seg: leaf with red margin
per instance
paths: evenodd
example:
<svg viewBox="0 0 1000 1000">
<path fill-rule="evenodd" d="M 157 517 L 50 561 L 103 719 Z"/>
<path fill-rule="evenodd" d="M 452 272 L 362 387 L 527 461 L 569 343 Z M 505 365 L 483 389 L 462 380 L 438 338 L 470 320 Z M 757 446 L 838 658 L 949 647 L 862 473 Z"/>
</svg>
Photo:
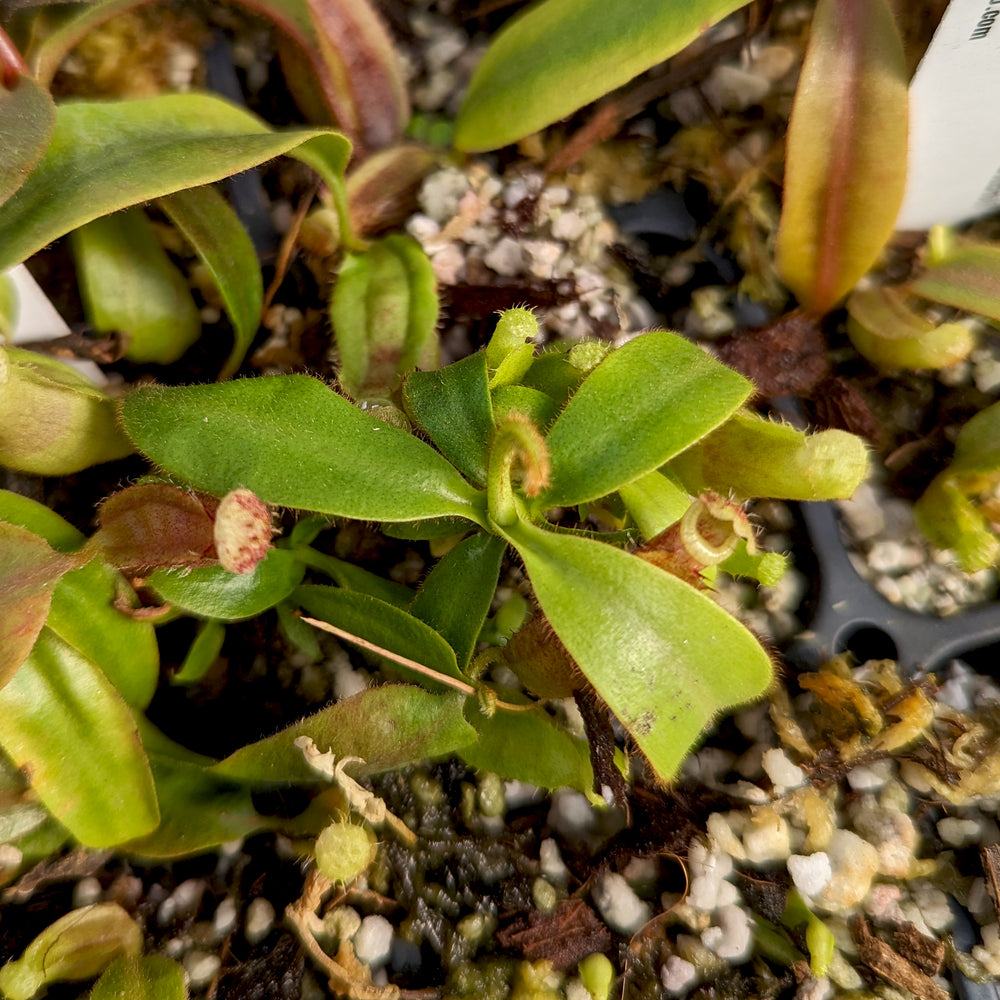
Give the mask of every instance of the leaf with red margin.
<svg viewBox="0 0 1000 1000">
<path fill-rule="evenodd" d="M 778 235 L 777 266 L 782 279 L 810 312 L 823 313 L 832 308 L 872 266 L 891 235 L 903 194 L 906 174 L 908 114 L 907 77 L 903 50 L 888 0 L 819 0 L 812 24 L 812 32 L 794 103 L 788 132 L 783 211 Z"/>
<path fill-rule="evenodd" d="M 80 564 L 80 558 L 56 552 L 42 538 L 25 528 L 0 521 L 0 687 L 7 683 L 28 656 L 48 616 L 53 590 L 63 575 Z"/>
</svg>

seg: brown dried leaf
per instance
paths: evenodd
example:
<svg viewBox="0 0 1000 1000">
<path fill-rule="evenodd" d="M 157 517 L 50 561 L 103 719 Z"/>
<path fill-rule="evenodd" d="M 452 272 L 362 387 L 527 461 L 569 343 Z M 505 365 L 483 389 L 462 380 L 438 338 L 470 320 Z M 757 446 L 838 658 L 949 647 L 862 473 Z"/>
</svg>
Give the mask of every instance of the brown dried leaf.
<svg viewBox="0 0 1000 1000">
<path fill-rule="evenodd" d="M 819 384 L 830 375 L 831 367 L 825 352 L 825 340 L 816 321 L 799 311 L 794 311 L 781 317 L 767 327 L 739 332 L 719 347 L 719 359 L 752 380 L 760 396 L 769 399 L 787 395 L 810 396 Z"/>
<path fill-rule="evenodd" d="M 560 902 L 553 913 L 549 914 L 533 911 L 527 918 L 515 922 L 498 932 L 497 940 L 503 947 L 518 950 L 530 961 L 548 959 L 556 970 L 564 970 L 573 966 L 588 954 L 607 951 L 611 945 L 611 933 L 599 919 L 593 909 L 580 899 L 570 899 Z"/>
<path fill-rule="evenodd" d="M 857 947 L 861 961 L 887 982 L 907 990 L 921 1000 L 948 1000 L 949 994 L 939 986 L 926 974 L 884 942 L 872 935 L 866 920 L 860 916 L 852 919 L 849 924 L 851 935 Z"/>
</svg>

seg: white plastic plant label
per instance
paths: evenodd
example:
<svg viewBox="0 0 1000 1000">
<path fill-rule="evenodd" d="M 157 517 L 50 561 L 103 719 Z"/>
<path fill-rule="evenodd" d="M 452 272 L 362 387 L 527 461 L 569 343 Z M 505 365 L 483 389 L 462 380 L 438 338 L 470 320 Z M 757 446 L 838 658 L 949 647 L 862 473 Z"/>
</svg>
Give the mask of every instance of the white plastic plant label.
<svg viewBox="0 0 1000 1000">
<path fill-rule="evenodd" d="M 56 339 L 71 334 L 70 328 L 24 265 L 19 264 L 2 275 L 12 282 L 17 302 L 13 332 L 9 342 L 13 345 Z M 80 359 L 67 362 L 100 386 L 107 385 L 107 378 L 99 367 L 92 361 Z"/>
<path fill-rule="evenodd" d="M 897 222 L 897 229 L 920 230 L 939 224 L 955 224 L 1000 208 L 1000 116 L 996 113 L 993 97 L 1000 88 L 1000 0 L 951 0 L 911 83 L 908 178 L 904 200 Z"/>
</svg>

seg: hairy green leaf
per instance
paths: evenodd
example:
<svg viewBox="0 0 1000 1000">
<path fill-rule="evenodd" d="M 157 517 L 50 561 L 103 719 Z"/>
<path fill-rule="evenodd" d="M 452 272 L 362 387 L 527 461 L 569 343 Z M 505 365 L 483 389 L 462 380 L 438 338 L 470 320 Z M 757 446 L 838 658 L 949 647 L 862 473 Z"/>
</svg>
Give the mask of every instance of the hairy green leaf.
<svg viewBox="0 0 1000 1000">
<path fill-rule="evenodd" d="M 152 831 L 160 819 L 151 772 L 130 710 L 102 671 L 52 631 L 44 629 L 28 659 L 0 692 L 0 745 L 26 774 L 43 804 L 82 844 L 92 847 L 114 846 Z"/>
<path fill-rule="evenodd" d="M 458 754 L 467 764 L 480 770 L 498 774 L 504 779 L 522 781 L 543 788 L 569 787 L 586 795 L 592 795 L 594 779 L 587 741 L 571 735 L 540 708 L 530 712 L 500 711 L 487 718 L 474 702 L 470 702 L 465 714 L 479 735 L 478 741 L 462 749 Z"/>
<path fill-rule="evenodd" d="M 31 76 L 21 75 L 13 88 L 6 88 L 0 85 L 0 133 L 4 138 L 0 153 L 0 206 L 21 186 L 42 157 L 54 131 L 56 118 L 55 107 L 49 94 Z"/>
<path fill-rule="evenodd" d="M 486 352 L 479 351 L 442 369 L 410 373 L 403 385 L 403 404 L 410 419 L 427 434 L 444 455 L 473 482 L 482 485 L 486 480 L 487 451 L 493 428 L 493 421 L 488 384 Z"/>
<path fill-rule="evenodd" d="M 551 461 L 551 484 L 532 505 L 538 512 L 554 505 L 569 506 L 600 498 L 652 471 L 720 425 L 746 400 L 753 388 L 748 381 L 679 336 L 664 332 L 651 332 L 636 338 L 607 356 L 584 381 L 550 429 L 546 439 Z"/>
<path fill-rule="evenodd" d="M 481 522 L 482 499 L 444 458 L 422 441 L 362 411 L 315 379 L 299 375 L 238 380 L 220 385 L 171 388 L 156 386 L 136 388 L 121 403 L 123 429 L 153 462 L 201 490 L 220 496 L 240 486 L 250 489 L 266 503 L 362 519 L 408 521 L 440 516 L 458 516 Z"/>
<path fill-rule="evenodd" d="M 496 149 L 537 131 L 620 86 L 684 48 L 718 20 L 745 5 L 743 0 L 546 0 L 515 19 L 492 41 L 472 80 L 456 122 L 455 147 L 465 151 Z"/>
<path fill-rule="evenodd" d="M 501 561 L 506 550 L 506 542 L 497 536 L 476 532 L 461 541 L 438 561 L 424 581 L 412 604 L 411 613 L 430 626 L 446 640 L 454 651 L 459 668 L 464 670 L 470 660 L 496 590 Z"/>
<path fill-rule="evenodd" d="M 251 114 L 219 98 L 189 92 L 116 102 L 72 101 L 58 107 L 56 129 L 41 161 L 26 181 L 0 209 L 0 230 L 5 234 L 0 249 L 0 271 L 22 261 L 67 232 L 108 213 L 183 189 L 210 183 L 288 152 L 323 170 L 324 179 L 336 184 L 351 151 L 346 138 L 326 130 L 308 129 L 274 131 Z"/>
<path fill-rule="evenodd" d="M 462 678 L 454 651 L 445 639 L 428 624 L 411 614 L 366 594 L 332 587 L 305 585 L 298 589 L 294 596 L 309 614 L 369 642 L 454 678 Z M 426 686 L 440 687 L 419 673 L 419 681 Z M 390 663 L 390 670 L 406 670 L 402 665 Z"/>
<path fill-rule="evenodd" d="M 908 102 L 905 57 L 888 0 L 818 0 L 811 35 L 794 102 L 788 131 L 783 211 L 778 235 L 777 266 L 782 279 L 807 309 L 820 314 L 831 309 L 872 266 L 891 235 L 903 196 L 907 158 Z"/>
<path fill-rule="evenodd" d="M 670 780 L 697 739 L 718 714 L 763 696 L 773 676 L 770 658 L 750 632 L 702 592 L 632 554 L 590 539 L 552 532 L 520 520 L 506 532 L 523 559 L 540 606 L 581 670 L 633 737 L 657 774 L 664 780 Z"/>
<path fill-rule="evenodd" d="M 398 768 L 410 763 L 448 755 L 476 740 L 476 730 L 464 719 L 463 708 L 466 698 L 459 693 L 436 695 L 410 685 L 387 685 L 363 691 L 314 714 L 272 736 L 239 750 L 211 769 L 216 776 L 254 783 L 291 782 L 315 783 L 322 779 L 305 761 L 294 740 L 302 735 L 312 739 L 321 752 L 332 751 L 335 757 L 356 756 L 365 761 L 351 773 L 368 775 Z"/>
<path fill-rule="evenodd" d="M 441 365 L 437 334 L 438 300 L 434 272 L 426 253 L 412 238 L 399 234 L 391 234 L 375 242 L 366 250 L 345 255 L 331 297 L 330 314 L 339 355 L 338 378 L 345 391 L 356 400 L 387 400 L 397 388 L 403 375 L 416 367 L 433 370 Z"/>
<path fill-rule="evenodd" d="M 0 463 L 14 469 L 39 475 L 61 476 L 80 471 L 92 465 L 124 457 L 134 449 L 116 425 L 113 401 L 84 376 L 60 360 L 25 350 L 0 346 Z"/>
<path fill-rule="evenodd" d="M 121 332 L 125 337 L 125 356 L 134 362 L 167 364 L 177 361 L 201 333 L 201 319 L 185 277 L 168 257 L 144 211 L 133 208 L 97 219 L 75 230 L 71 238 L 81 292 L 88 320 L 99 333 Z"/>
<path fill-rule="evenodd" d="M 772 422 L 747 412 L 737 414 L 706 438 L 671 462 L 670 467 L 692 494 L 707 488 L 726 495 L 731 492 L 743 498 L 762 497 L 796 500 L 846 499 L 850 497 L 866 475 L 868 467 L 867 449 L 860 437 L 835 429 L 808 434 L 789 425 Z"/>
<path fill-rule="evenodd" d="M 289 550 L 271 549 L 263 560 L 249 573 L 232 573 L 217 565 L 190 569 L 159 569 L 148 576 L 147 583 L 163 600 L 193 615 L 224 621 L 235 621 L 253 617 L 272 607 L 292 593 L 302 579 L 304 567 Z"/>
<path fill-rule="evenodd" d="M 223 300 L 234 330 L 234 346 L 219 376 L 220 381 L 234 374 L 242 362 L 258 328 L 263 300 L 263 282 L 256 252 L 248 234 L 233 210 L 215 189 L 203 186 L 176 192 L 159 200 L 159 204 L 195 250 L 211 276 Z"/>
<path fill-rule="evenodd" d="M 179 964 L 161 955 L 131 956 L 118 958 L 107 967 L 89 994 L 89 1000 L 121 1000 L 126 997 L 130 1000 L 187 1000 L 188 995 L 183 970 Z"/>
</svg>

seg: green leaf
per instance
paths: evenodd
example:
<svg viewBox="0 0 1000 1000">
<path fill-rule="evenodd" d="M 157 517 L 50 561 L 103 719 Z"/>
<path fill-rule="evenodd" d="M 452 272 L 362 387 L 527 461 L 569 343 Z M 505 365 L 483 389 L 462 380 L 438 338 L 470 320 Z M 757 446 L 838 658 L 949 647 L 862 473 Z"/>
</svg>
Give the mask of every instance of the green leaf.
<svg viewBox="0 0 1000 1000">
<path fill-rule="evenodd" d="M 149 757 L 163 819 L 155 830 L 128 843 L 127 849 L 130 853 L 149 858 L 168 858 L 190 856 L 276 826 L 275 819 L 260 815 L 253 806 L 251 787 L 215 776 L 207 768 L 212 765 L 182 759 L 150 748 Z"/>
<path fill-rule="evenodd" d="M 463 716 L 464 695 L 456 693 L 437 696 L 412 685 L 386 685 L 368 689 L 318 712 L 270 737 L 240 749 L 213 768 L 212 773 L 220 777 L 255 783 L 292 782 L 315 783 L 323 779 L 306 763 L 293 741 L 300 736 L 310 737 L 321 752 L 332 750 L 336 758 L 350 755 L 360 757 L 365 763 L 351 773 L 369 775 L 399 768 L 414 762 L 445 756 L 475 741 L 476 732 Z"/>
<path fill-rule="evenodd" d="M 12 491 L 0 490 L 0 520 L 23 527 L 44 538 L 52 548 L 59 552 L 67 554 L 80 550 L 86 540 L 86 536 L 54 511 L 42 504 Z"/>
<path fill-rule="evenodd" d="M 665 781 L 672 779 L 689 750 L 718 714 L 763 696 L 772 678 L 771 660 L 752 634 L 702 592 L 629 553 L 589 539 L 551 532 L 520 520 L 505 532 L 523 559 L 540 606 L 579 667 L 639 745 L 655 772 Z"/>
<path fill-rule="evenodd" d="M 964 571 L 970 573 L 979 571 L 1000 562 L 1000 540 L 951 471 L 947 470 L 934 479 L 913 507 L 918 525 L 934 545 L 954 551 Z"/>
<path fill-rule="evenodd" d="M 1000 320 L 1000 246 L 973 245 L 955 249 L 908 286 L 910 291 L 925 298 L 995 320 Z"/>
<path fill-rule="evenodd" d="M 254 617 L 272 607 L 292 593 L 302 579 L 304 568 L 291 551 L 272 548 L 251 573 L 232 573 L 219 566 L 158 570 L 148 576 L 147 583 L 162 599 L 190 614 L 223 621 L 234 621 Z"/>
<path fill-rule="evenodd" d="M 5 203 L 23 183 L 41 159 L 54 131 L 56 118 L 55 107 L 48 92 L 28 75 L 19 75 L 16 86 L 10 88 L 0 87 L 0 134 L 5 138 L 0 152 L 0 204 Z"/>
<path fill-rule="evenodd" d="M 197 633 L 186 653 L 180 669 L 170 677 L 171 684 L 186 685 L 195 684 L 203 678 L 219 656 L 226 636 L 225 626 L 220 621 L 210 620 L 201 623 Z"/>
<path fill-rule="evenodd" d="M 111 212 L 183 189 L 214 182 L 290 151 L 336 181 L 350 153 L 347 139 L 326 130 L 298 129 L 276 132 L 249 113 L 215 96 L 187 93 L 113 102 L 79 101 L 59 105 L 55 133 L 41 161 L 19 190 L 0 209 L 0 230 L 5 234 L 0 250 L 0 271 L 20 262 L 69 231 Z"/>
<path fill-rule="evenodd" d="M 471 82 L 456 123 L 455 146 L 462 151 L 497 149 L 543 128 L 628 82 L 634 77 L 679 52 L 715 22 L 746 4 L 744 0 L 545 0 L 512 21 L 491 43 Z"/>
<path fill-rule="evenodd" d="M 311 617 L 321 619 L 369 642 L 454 678 L 461 679 L 463 675 L 457 664 L 455 652 L 438 632 L 415 616 L 366 594 L 335 588 L 306 584 L 295 591 L 295 597 Z M 435 684 L 419 673 L 419 682 L 425 685 Z M 389 665 L 391 670 L 407 669 L 393 662 Z"/>
<path fill-rule="evenodd" d="M 234 346 L 219 376 L 220 380 L 228 378 L 238 370 L 253 340 L 259 325 L 263 298 L 263 282 L 256 252 L 248 234 L 233 210 L 216 190 L 204 186 L 177 192 L 160 199 L 159 204 L 195 250 L 211 276 L 222 298 L 234 330 Z"/>
<path fill-rule="evenodd" d="M 0 687 L 8 682 L 28 656 L 48 616 L 53 593 L 59 581 L 78 561 L 51 548 L 46 541 L 28 529 L 0 521 Z"/>
<path fill-rule="evenodd" d="M 519 413 L 526 417 L 537 427 L 543 430 L 549 427 L 559 415 L 560 406 L 553 398 L 536 389 L 521 385 L 503 385 L 491 390 L 492 405 L 494 422 L 500 424 L 513 413 Z"/>
<path fill-rule="evenodd" d="M 153 624 L 131 617 L 114 606 L 117 598 L 127 602 L 133 593 L 119 571 L 94 558 L 85 565 L 66 574 L 56 587 L 46 625 L 88 660 L 97 665 L 118 691 L 129 706 L 141 710 L 148 705 L 155 691 L 159 677 L 159 652 Z"/>
<path fill-rule="evenodd" d="M 392 234 L 375 242 L 365 251 L 345 255 L 331 297 L 330 314 L 339 354 L 338 377 L 345 391 L 354 399 L 387 400 L 397 388 L 403 375 L 414 368 L 435 369 L 441 364 L 437 332 L 438 298 L 432 265 L 420 245 L 410 238 L 399 234 Z"/>
<path fill-rule="evenodd" d="M 60 360 L 24 350 L 0 346 L 0 463 L 14 469 L 38 475 L 62 476 L 130 454 L 133 449 L 116 424 L 113 401 L 84 376 Z"/>
<path fill-rule="evenodd" d="M 737 414 L 704 440 L 674 460 L 670 467 L 693 495 L 707 488 L 725 495 L 732 493 L 744 498 L 761 497 L 796 500 L 848 499 L 867 474 L 868 464 L 867 448 L 861 438 L 840 430 L 827 430 L 811 434 L 743 412 Z"/>
<path fill-rule="evenodd" d="M 481 522 L 483 499 L 446 460 L 424 442 L 360 410 L 319 381 L 301 374 L 239 380 L 219 385 L 172 388 L 153 386 L 136 388 L 121 403 L 123 429 L 153 462 L 203 491 L 220 496 L 239 486 L 247 487 L 267 503 L 361 519 L 407 521 L 440 516 L 458 516 Z"/>
<path fill-rule="evenodd" d="M 660 470 L 656 470 L 618 489 L 621 498 L 645 540 L 651 539 L 678 521 L 691 504 L 692 498 L 675 477 Z"/>
<path fill-rule="evenodd" d="M 476 484 L 483 485 L 486 479 L 488 445 L 493 431 L 493 416 L 488 385 L 487 359 L 485 352 L 479 351 L 442 369 L 424 372 L 414 371 L 406 379 L 403 386 L 403 401 L 408 416 L 434 443 L 450 462 Z"/>
<path fill-rule="evenodd" d="M 582 383 L 549 431 L 546 439 L 552 464 L 551 484 L 532 505 L 539 512 L 551 506 L 571 506 L 604 496 L 650 472 L 719 426 L 746 400 L 752 390 L 750 382 L 677 335 L 655 331 L 636 338 L 607 356 Z"/>
<path fill-rule="evenodd" d="M 774 586 L 779 582 L 791 562 L 788 557 L 776 552 L 759 552 L 753 555 L 747 551 L 746 540 L 740 539 L 735 552 L 717 567 L 732 576 L 743 577 L 756 580 L 764 586 Z"/>
<path fill-rule="evenodd" d="M 891 286 L 856 290 L 848 300 L 848 334 L 853 345 L 860 354 L 879 368 L 890 370 L 906 369 L 910 370 L 937 369 L 949 366 L 965 358 L 975 345 L 975 337 L 967 327 L 957 323 L 936 324 L 909 308 L 903 293 Z"/>
<path fill-rule="evenodd" d="M 296 557 L 305 565 L 324 573 L 336 582 L 337 586 L 371 596 L 405 611 L 409 608 L 414 596 L 412 589 L 389 579 L 382 577 L 355 564 L 309 548 L 295 548 Z"/>
<path fill-rule="evenodd" d="M 461 541 L 437 562 L 424 581 L 412 604 L 411 613 L 439 633 L 453 649 L 460 669 L 464 670 L 471 657 L 494 596 L 506 542 L 497 536 L 476 532 Z"/>
<path fill-rule="evenodd" d="M 144 212 L 138 209 L 130 209 L 97 219 L 75 230 L 70 236 L 87 318 L 99 333 L 122 332 L 126 338 L 125 356 L 136 363 L 174 363 L 196 341 L 201 331 L 201 319 L 184 276 L 168 257 Z"/>
<path fill-rule="evenodd" d="M 954 457 L 949 470 L 954 474 L 985 473 L 1000 474 L 1000 403 L 994 403 L 971 418 L 961 429 L 956 440 Z"/>
<path fill-rule="evenodd" d="M 145 834 L 157 826 L 159 815 L 151 772 L 129 708 L 100 669 L 47 628 L 42 632 L 30 656 L 0 693 L 0 743 L 18 766 L 24 769 L 44 806 L 86 847 L 111 847 Z"/>
<path fill-rule="evenodd" d="M 872 266 L 891 236 L 903 195 L 907 160 L 908 103 L 906 59 L 888 0 L 819 0 L 813 19 L 811 35 L 797 89 L 788 130 L 783 211 L 778 235 L 777 266 L 782 279 L 810 312 L 823 313 L 832 308 Z"/>
<path fill-rule="evenodd" d="M 498 774 L 504 779 L 522 781 L 543 788 L 570 787 L 588 796 L 592 794 L 594 779 L 587 741 L 571 736 L 540 708 L 530 712 L 498 711 L 488 718 L 471 701 L 465 713 L 479 735 L 478 741 L 459 751 L 459 756 L 472 767 Z"/>
<path fill-rule="evenodd" d="M 161 955 L 121 957 L 112 962 L 97 981 L 89 996 L 89 1000 L 121 1000 L 125 998 L 132 1000 L 187 1000 L 188 995 L 183 970 L 179 964 Z"/>
</svg>

